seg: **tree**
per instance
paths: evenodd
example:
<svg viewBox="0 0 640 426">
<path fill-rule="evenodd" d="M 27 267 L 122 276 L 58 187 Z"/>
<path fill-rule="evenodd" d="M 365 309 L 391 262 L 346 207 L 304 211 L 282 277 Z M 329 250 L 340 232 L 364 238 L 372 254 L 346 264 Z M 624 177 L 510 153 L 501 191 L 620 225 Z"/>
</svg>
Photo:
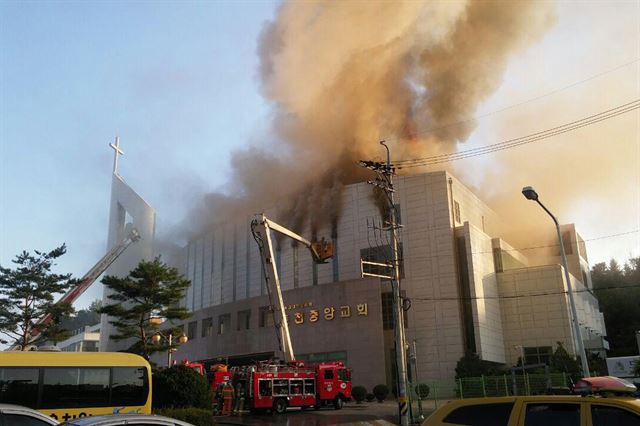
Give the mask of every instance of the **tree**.
<svg viewBox="0 0 640 426">
<path fill-rule="evenodd" d="M 593 266 L 591 274 L 595 296 L 598 300 L 600 309 L 603 313 L 608 334 L 607 338 L 611 347 L 608 353 L 609 356 L 626 356 L 638 354 L 635 338 L 635 331 L 640 329 L 640 310 L 637 306 L 640 295 L 640 257 L 632 258 L 622 267 L 614 260 L 610 261 L 608 265 L 604 263 L 599 263 Z"/>
<path fill-rule="evenodd" d="M 191 368 L 181 365 L 178 365 L 155 372 L 153 376 L 153 408 L 177 408 L 192 407 L 210 409 L 212 401 L 212 394 L 211 389 L 206 379 Z"/>
<path fill-rule="evenodd" d="M 40 338 L 58 341 L 65 339 L 64 330 L 59 327 L 60 318 L 73 312 L 72 306 L 67 303 L 54 303 L 55 295 L 62 293 L 75 284 L 75 280 L 71 279 L 71 274 L 59 274 L 51 272 L 55 260 L 66 253 L 65 244 L 49 252 L 34 251 L 35 255 L 23 250 L 12 262 L 17 266 L 13 269 L 0 266 L 0 333 L 9 338 L 9 343 L 17 345 L 21 350 L 25 350 L 32 341 L 33 336 L 40 334 Z M 47 324 L 37 324 L 37 321 L 47 315 L 53 315 L 53 320 Z"/>
<path fill-rule="evenodd" d="M 557 348 L 550 357 L 549 362 L 551 372 L 566 373 L 575 381 L 581 378 L 581 363 L 579 358 L 575 358 L 570 355 L 563 346 L 561 342 L 557 342 Z"/>
<path fill-rule="evenodd" d="M 456 374 L 455 379 L 473 377 L 479 377 L 485 375 L 495 375 L 499 369 L 497 364 L 488 361 L 482 360 L 480 358 L 477 354 L 468 352 L 462 357 L 461 357 L 457 363 L 455 370 Z"/>
<path fill-rule="evenodd" d="M 151 345 L 149 340 L 157 331 L 159 326 L 151 322 L 150 318 L 154 316 L 162 317 L 168 320 L 185 319 L 189 317 L 188 310 L 177 306 L 190 284 L 175 268 L 168 266 L 157 257 L 152 261 L 141 261 L 135 269 L 131 271 L 127 277 L 123 278 L 112 276 L 106 276 L 101 282 L 115 293 L 107 297 L 112 304 L 108 304 L 99 309 L 100 313 L 106 314 L 113 318 L 109 321 L 116 329 L 117 333 L 109 336 L 117 341 L 134 338 L 136 340 L 128 350 L 149 359 L 150 354 L 157 351 L 171 349 L 168 347 Z"/>
<path fill-rule="evenodd" d="M 60 322 L 60 327 L 66 330 L 72 331 L 97 324 L 100 322 L 100 315 L 99 311 L 101 307 L 101 300 L 94 300 L 87 308 L 78 310 L 75 315 L 63 317 Z"/>
</svg>

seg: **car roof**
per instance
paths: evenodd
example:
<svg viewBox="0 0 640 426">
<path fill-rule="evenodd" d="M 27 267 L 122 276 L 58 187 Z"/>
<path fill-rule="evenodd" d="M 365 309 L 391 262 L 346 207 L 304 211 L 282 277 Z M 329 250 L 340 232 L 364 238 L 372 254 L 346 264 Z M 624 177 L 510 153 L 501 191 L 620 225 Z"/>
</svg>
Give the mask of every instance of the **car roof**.
<svg viewBox="0 0 640 426">
<path fill-rule="evenodd" d="M 520 400 L 524 402 L 584 402 L 607 403 L 617 403 L 633 407 L 640 411 L 640 398 L 629 396 L 610 396 L 588 395 L 583 396 L 577 395 L 534 395 L 532 396 L 519 396 L 497 397 L 470 398 L 452 401 L 446 406 L 455 407 L 473 405 L 508 403 Z"/>
<path fill-rule="evenodd" d="M 66 422 L 65 425 L 82 426 L 96 426 L 101 425 L 106 426 L 111 425 L 138 424 L 142 423 L 147 424 L 152 424 L 165 425 L 172 424 L 182 426 L 194 426 L 189 423 L 168 417 L 155 415 L 139 414 L 131 413 L 129 414 L 116 414 L 85 417 L 76 419 Z"/>
<path fill-rule="evenodd" d="M 56 426 L 58 422 L 42 413 L 38 411 L 24 406 L 16 405 L 12 404 L 0 403 L 0 412 L 8 414 L 21 414 L 26 415 L 37 418 L 43 421 Z"/>
</svg>

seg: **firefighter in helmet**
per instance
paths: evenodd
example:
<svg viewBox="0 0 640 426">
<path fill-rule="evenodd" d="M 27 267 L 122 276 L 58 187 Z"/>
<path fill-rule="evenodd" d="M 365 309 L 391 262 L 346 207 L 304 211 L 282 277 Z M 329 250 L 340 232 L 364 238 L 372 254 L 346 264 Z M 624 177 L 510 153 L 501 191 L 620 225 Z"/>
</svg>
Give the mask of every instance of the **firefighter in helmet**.
<svg viewBox="0 0 640 426">
<path fill-rule="evenodd" d="M 230 415 L 233 408 L 234 401 L 235 395 L 234 389 L 230 382 L 226 382 L 222 390 L 223 400 L 222 415 Z"/>
</svg>

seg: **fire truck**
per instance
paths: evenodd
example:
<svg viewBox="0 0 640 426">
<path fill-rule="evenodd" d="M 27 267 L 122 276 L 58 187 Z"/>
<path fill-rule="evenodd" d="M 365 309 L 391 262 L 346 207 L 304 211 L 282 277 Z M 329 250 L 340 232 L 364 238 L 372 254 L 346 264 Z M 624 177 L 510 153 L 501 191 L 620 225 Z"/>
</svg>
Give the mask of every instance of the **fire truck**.
<svg viewBox="0 0 640 426">
<path fill-rule="evenodd" d="M 332 243 L 323 240 L 311 242 L 260 214 L 251 221 L 251 230 L 260 252 L 271 310 L 280 348 L 284 357 L 284 362 L 259 362 L 254 365 L 248 366 L 227 368 L 218 364 L 211 369 L 209 376 L 214 396 L 222 385 L 229 383 L 236 388 L 241 387 L 244 391 L 246 404 L 251 411 L 271 410 L 279 414 L 284 413 L 288 407 L 314 408 L 319 409 L 324 406 L 332 406 L 336 409 L 341 409 L 345 401 L 351 400 L 351 372 L 342 362 L 323 362 L 316 364 L 309 364 L 296 360 L 290 335 L 283 297 L 276 265 L 271 236 L 272 230 L 294 240 L 309 249 L 315 263 L 326 263 L 333 255 Z M 201 364 L 192 363 L 188 365 L 198 370 Z"/>
<path fill-rule="evenodd" d="M 271 410 L 278 414 L 284 413 L 288 407 L 299 407 L 306 409 L 313 407 L 318 410 L 323 406 L 332 406 L 336 409 L 341 409 L 344 402 L 351 399 L 351 383 L 350 372 L 342 362 L 326 362 L 308 366 L 304 362 L 294 361 L 286 364 L 261 363 L 252 367 L 241 369 L 234 375 L 236 385 L 244 387 L 248 403 L 248 408 L 253 412 L 265 410 Z"/>
</svg>

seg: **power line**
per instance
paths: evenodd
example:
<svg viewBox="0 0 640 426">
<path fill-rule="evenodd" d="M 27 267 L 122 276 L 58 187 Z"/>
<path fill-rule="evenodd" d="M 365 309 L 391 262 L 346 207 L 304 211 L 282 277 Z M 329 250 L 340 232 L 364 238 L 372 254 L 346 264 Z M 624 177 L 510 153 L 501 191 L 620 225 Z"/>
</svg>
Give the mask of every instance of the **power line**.
<svg viewBox="0 0 640 426">
<path fill-rule="evenodd" d="M 525 136 L 467 150 L 416 159 L 400 160 L 393 163 L 396 169 L 425 166 L 469 158 L 490 153 L 512 148 L 542 140 L 565 133 L 603 121 L 631 111 L 640 108 L 640 98 L 630 102 L 578 120 Z"/>
<path fill-rule="evenodd" d="M 421 298 L 417 297 L 411 297 L 411 301 L 423 301 L 425 302 L 471 300 L 489 300 L 512 299 L 558 295 L 567 295 L 568 291 L 550 291 L 548 292 L 540 292 L 527 294 L 515 295 L 487 296 L 453 297 L 425 297 Z M 578 293 L 587 292 L 591 293 L 598 292 L 602 290 L 624 290 L 640 288 L 640 285 L 627 285 L 625 286 L 616 286 L 600 287 L 596 289 L 590 289 L 574 290 L 573 293 Z"/>
<path fill-rule="evenodd" d="M 525 104 L 539 100 L 574 87 L 626 67 L 634 64 L 640 61 L 640 57 L 613 68 L 559 88 L 538 96 L 510 105 L 498 109 L 478 116 L 443 125 L 437 127 L 433 127 L 417 132 L 416 135 L 423 135 L 432 133 L 437 131 L 472 123 L 477 120 L 488 117 Z M 396 140 L 399 138 L 390 138 L 387 140 L 392 141 Z"/>
<path fill-rule="evenodd" d="M 553 244 L 525 247 L 506 249 L 500 249 L 501 251 L 506 252 L 517 252 L 531 250 L 560 247 L 558 243 Z M 584 242 L 589 242 L 618 237 L 632 234 L 640 232 L 640 229 L 630 231 L 596 237 L 588 239 L 583 239 Z M 432 255 L 434 256 L 412 256 L 411 259 L 412 261 L 419 260 L 423 260 L 437 258 L 442 256 Z M 489 251 L 483 251 L 471 252 L 472 255 L 485 254 L 492 254 L 493 250 Z M 447 229 L 446 227 L 442 227 L 435 230 L 442 229 Z M 405 260 L 403 257 L 401 260 Z"/>
</svg>

